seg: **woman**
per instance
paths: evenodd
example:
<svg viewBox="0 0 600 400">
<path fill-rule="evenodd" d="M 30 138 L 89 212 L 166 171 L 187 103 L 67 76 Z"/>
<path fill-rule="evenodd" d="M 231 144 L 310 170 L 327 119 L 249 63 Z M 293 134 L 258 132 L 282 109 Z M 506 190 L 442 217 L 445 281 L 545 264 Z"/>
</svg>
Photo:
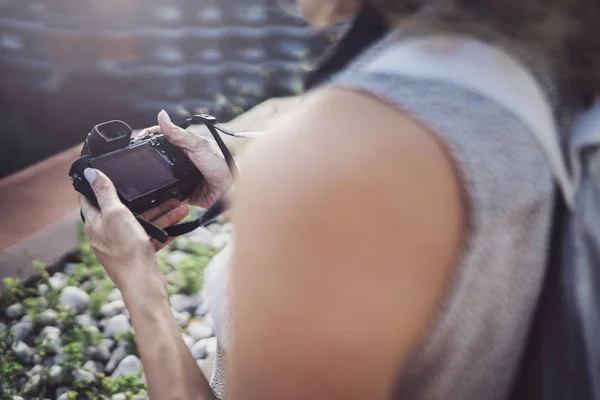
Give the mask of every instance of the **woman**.
<svg viewBox="0 0 600 400">
<path fill-rule="evenodd" d="M 503 399 L 508 396 L 543 279 L 554 197 L 551 171 L 533 134 L 524 122 L 493 100 L 457 85 L 406 77 L 389 68 L 384 74 L 372 69 L 372 62 L 399 40 L 457 33 L 491 42 L 520 61 L 534 74 L 550 101 L 564 133 L 569 129 L 569 115 L 584 109 L 597 93 L 598 50 L 594 32 L 599 16 L 595 0 L 548 1 L 524 0 L 484 0 L 477 2 L 442 0 L 379 0 L 372 3 L 389 24 L 389 31 L 305 94 L 296 108 L 268 129 L 269 134 L 246 153 L 244 173 L 239 178 L 233 216 L 235 229 L 230 288 L 232 332 L 224 344 L 227 355 L 227 399 Z M 102 210 L 95 211 L 81 198 L 94 253 L 123 293 L 133 324 L 152 398 L 207 399 L 213 396 L 184 343 L 169 308 L 164 280 L 156 266 L 155 247 L 128 211 L 119 202 L 110 181 L 100 171 L 86 171 Z M 164 112 L 159 113 L 159 127 L 170 141 L 186 150 L 208 180 L 189 203 L 207 207 L 232 183 L 225 164 L 205 141 L 174 126 Z M 345 20 L 363 9 L 361 0 L 299 0 L 300 10 L 308 20 L 321 27 Z M 183 218 L 186 209 L 168 204 L 145 215 L 163 227 Z M 224 377 L 220 370 L 214 387 L 220 390 Z"/>
</svg>

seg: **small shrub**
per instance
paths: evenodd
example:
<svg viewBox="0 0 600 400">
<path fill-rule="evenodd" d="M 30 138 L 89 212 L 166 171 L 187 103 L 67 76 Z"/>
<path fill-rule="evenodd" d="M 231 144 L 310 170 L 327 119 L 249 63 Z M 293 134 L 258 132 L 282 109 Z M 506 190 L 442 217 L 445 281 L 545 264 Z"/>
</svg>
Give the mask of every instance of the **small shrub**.
<svg viewBox="0 0 600 400">
<path fill-rule="evenodd" d="M 177 273 L 179 276 L 180 290 L 183 294 L 190 295 L 198 293 L 203 288 L 203 280 L 204 270 L 212 258 L 218 251 L 218 250 L 208 246 L 197 243 L 188 243 L 186 247 L 186 251 L 191 254 L 188 257 L 182 260 L 177 269 Z"/>
<path fill-rule="evenodd" d="M 43 262 L 38 260 L 33 260 L 32 265 L 37 272 L 39 273 L 40 277 L 40 282 L 38 283 L 44 283 L 48 284 L 48 279 L 49 281 L 50 276 L 46 269 L 47 265 L 47 264 Z"/>
<path fill-rule="evenodd" d="M 82 326 L 74 325 L 64 333 L 63 338 L 64 343 L 80 343 L 84 346 L 89 346 L 96 345 L 102 340 L 103 336 L 101 332 L 96 333 L 92 331 L 86 327 Z"/>
<path fill-rule="evenodd" d="M 63 327 L 63 331 L 70 329 L 74 325 L 74 321 L 76 316 L 76 311 L 69 307 L 60 306 L 60 305 L 56 307 L 58 314 L 57 320 L 59 324 Z"/>
<path fill-rule="evenodd" d="M 40 356 L 45 357 L 53 353 L 54 352 L 54 348 L 50 345 L 48 341 L 45 340 L 40 337 L 36 337 L 34 345 L 36 351 Z"/>
<path fill-rule="evenodd" d="M 0 330 L 0 388 L 15 388 L 17 379 L 24 374 L 24 368 L 16 360 L 16 358 L 12 349 L 13 336 L 11 331 L 7 328 Z M 12 399 L 12 396 L 7 398 Z M 7 396 L 10 393 L 6 393 Z"/>
<path fill-rule="evenodd" d="M 48 304 L 44 298 L 38 297 L 28 297 L 23 300 L 22 303 L 24 305 L 27 315 L 32 318 L 33 322 L 38 321 L 40 313 L 46 309 Z"/>
<path fill-rule="evenodd" d="M 191 295 L 198 293 L 202 289 L 203 283 L 203 267 L 198 262 L 197 258 L 193 256 L 189 256 L 182 260 L 178 267 L 177 272 L 181 279 L 180 291 L 184 294 Z"/>
<path fill-rule="evenodd" d="M 60 297 L 60 292 L 49 287 L 48 291 L 44 296 L 48 302 L 49 307 L 52 308 L 57 308 L 59 303 Z"/>
<path fill-rule="evenodd" d="M 70 400 L 77 400 L 78 396 L 78 393 L 75 391 L 71 391 L 67 392 L 67 399 Z"/>
<path fill-rule="evenodd" d="M 2 293 L 0 297 L 0 305 L 2 309 L 4 309 L 9 306 L 17 302 L 24 295 L 22 283 L 20 279 L 11 277 L 6 277 L 2 281 L 6 288 Z"/>
<path fill-rule="evenodd" d="M 80 343 L 75 342 L 67 344 L 63 347 L 66 357 L 65 361 L 61 365 L 63 371 L 67 371 L 69 373 L 81 367 L 83 360 L 83 345 Z"/>
<path fill-rule="evenodd" d="M 109 395 L 113 395 L 119 393 L 130 392 L 134 394 L 138 393 L 142 390 L 146 390 L 146 385 L 142 383 L 139 375 L 123 375 L 114 379 L 105 378 L 102 383 L 103 388 Z"/>
<path fill-rule="evenodd" d="M 115 338 L 118 341 L 124 339 L 126 343 L 125 349 L 127 353 L 127 354 L 132 355 L 139 356 L 136 342 L 134 333 L 130 331 L 126 332 L 122 332 L 117 334 Z"/>
<path fill-rule="evenodd" d="M 88 307 L 89 310 L 94 317 L 98 319 L 102 318 L 101 306 L 105 303 L 108 295 L 105 291 L 95 291 L 90 294 L 90 301 Z"/>
</svg>

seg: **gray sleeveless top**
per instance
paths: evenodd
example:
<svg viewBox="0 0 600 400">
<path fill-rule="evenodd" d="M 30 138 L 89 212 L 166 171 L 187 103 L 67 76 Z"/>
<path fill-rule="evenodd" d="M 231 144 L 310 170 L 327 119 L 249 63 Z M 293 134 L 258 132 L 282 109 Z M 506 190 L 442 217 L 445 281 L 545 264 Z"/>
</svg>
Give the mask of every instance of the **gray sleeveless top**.
<svg viewBox="0 0 600 400">
<path fill-rule="evenodd" d="M 403 77 L 392 73 L 366 72 L 365 67 L 374 56 L 386 50 L 393 39 L 391 35 L 372 46 L 345 69 L 330 79 L 329 85 L 358 90 L 375 96 L 409 114 L 438 135 L 453 157 L 463 183 L 468 203 L 469 221 L 468 237 L 451 291 L 428 336 L 412 356 L 397 383 L 394 398 L 416 400 L 499 400 L 507 397 L 525 342 L 527 331 L 541 289 L 545 268 L 554 198 L 554 187 L 550 168 L 536 139 L 520 120 L 492 100 L 460 87 L 442 83 Z M 558 110 L 550 63 L 516 46 L 508 50 L 534 72 Z M 223 394 L 224 352 L 220 348 L 212 383 L 219 396 Z"/>
</svg>

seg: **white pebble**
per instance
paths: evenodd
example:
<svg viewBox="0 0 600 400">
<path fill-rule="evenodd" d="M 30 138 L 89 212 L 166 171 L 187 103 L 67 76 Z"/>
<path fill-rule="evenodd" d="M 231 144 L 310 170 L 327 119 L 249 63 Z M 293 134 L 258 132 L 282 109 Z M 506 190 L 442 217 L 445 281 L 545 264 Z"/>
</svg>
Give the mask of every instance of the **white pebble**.
<svg viewBox="0 0 600 400">
<path fill-rule="evenodd" d="M 188 348 L 190 348 L 195 344 L 196 340 L 195 340 L 187 334 L 183 333 L 182 336 L 183 339 Z"/>
<path fill-rule="evenodd" d="M 206 346 L 207 353 L 209 356 L 212 355 L 216 354 L 217 348 L 217 341 L 216 337 L 212 337 L 207 339 Z"/>
<path fill-rule="evenodd" d="M 34 375 L 37 375 L 42 373 L 44 368 L 43 367 L 42 365 L 36 365 L 30 370 L 25 374 L 30 377 Z"/>
<path fill-rule="evenodd" d="M 213 233 L 204 227 L 199 227 L 188 235 L 189 238 L 192 242 L 209 246 L 212 244 L 213 237 Z"/>
<path fill-rule="evenodd" d="M 205 339 L 201 339 L 203 340 L 200 340 L 191 347 L 191 352 L 195 359 L 202 359 L 206 358 L 207 354 L 206 348 L 207 340 Z"/>
<path fill-rule="evenodd" d="M 39 320 L 42 325 L 52 325 L 56 324 L 58 316 L 58 312 L 52 309 L 47 309 L 43 311 L 42 311 L 39 316 Z"/>
<path fill-rule="evenodd" d="M 43 284 L 38 285 L 37 289 L 39 294 L 42 296 L 47 294 L 48 290 L 49 290 L 49 286 L 47 284 L 43 283 Z"/>
<path fill-rule="evenodd" d="M 61 330 L 58 327 L 48 326 L 44 328 L 43 328 L 39 335 L 42 339 L 47 337 L 49 336 L 60 339 L 60 337 L 62 334 Z"/>
<path fill-rule="evenodd" d="M 90 301 L 90 297 L 88 293 L 81 289 L 73 286 L 70 286 L 63 289 L 60 296 L 60 304 L 64 306 L 72 307 L 79 313 L 83 312 L 87 308 Z"/>
<path fill-rule="evenodd" d="M 84 381 L 92 382 L 96 380 L 96 378 L 93 373 L 91 373 L 83 369 L 77 369 L 72 373 L 73 379 L 78 380 L 86 380 Z"/>
<path fill-rule="evenodd" d="M 182 251 L 178 250 L 173 250 L 166 258 L 167 263 L 173 267 L 177 267 L 181 261 L 185 259 L 189 256 L 188 254 Z"/>
<path fill-rule="evenodd" d="M 140 369 L 141 365 L 139 358 L 133 355 L 129 355 L 122 360 L 117 367 L 111 376 L 113 379 L 125 375 L 134 375 L 138 373 Z"/>
<path fill-rule="evenodd" d="M 67 275 L 71 275 L 75 272 L 77 264 L 73 263 L 67 263 L 64 268 L 64 271 Z"/>
<path fill-rule="evenodd" d="M 125 309 L 125 303 L 121 300 L 116 300 L 106 304 L 102 305 L 101 308 L 101 313 L 106 317 L 112 317 L 116 315 L 121 314 Z"/>
<path fill-rule="evenodd" d="M 96 365 L 96 362 L 89 360 L 82 366 L 82 369 L 93 374 L 97 374 L 99 372 Z"/>
<path fill-rule="evenodd" d="M 115 341 L 111 339 L 105 338 L 103 340 L 102 338 L 101 345 L 102 345 L 106 347 L 110 350 L 112 349 L 115 343 Z"/>
<path fill-rule="evenodd" d="M 49 374 L 49 379 L 51 383 L 56 384 L 61 382 L 63 378 L 62 373 L 62 367 L 58 365 L 52 365 L 54 366 L 50 367 Z"/>
<path fill-rule="evenodd" d="M 185 327 L 188 323 L 191 316 L 187 311 L 183 312 L 180 312 L 174 309 L 171 309 L 172 312 L 175 320 L 180 327 Z"/>
<path fill-rule="evenodd" d="M 48 279 L 48 282 L 51 288 L 55 290 L 59 290 L 65 287 L 67 283 L 66 279 L 61 275 L 63 274 L 59 275 L 58 273 Z"/>
<path fill-rule="evenodd" d="M 224 248 L 228 243 L 229 239 L 229 235 L 221 233 L 221 234 L 216 235 L 213 239 L 211 243 L 211 246 L 215 248 L 220 249 Z"/>
<path fill-rule="evenodd" d="M 19 303 L 16 303 L 6 308 L 5 312 L 8 317 L 14 319 L 19 318 L 23 316 L 25 312 L 25 309 L 23 305 Z"/>
<path fill-rule="evenodd" d="M 105 372 L 109 373 L 108 374 L 112 373 L 117 366 L 123 359 L 127 354 L 125 348 L 125 346 L 118 346 L 112 353 L 108 362 L 105 367 Z"/>
<path fill-rule="evenodd" d="M 206 301 L 201 304 L 195 309 L 194 314 L 197 317 L 203 317 L 207 315 L 209 311 L 208 304 L 208 302 Z"/>
<path fill-rule="evenodd" d="M 109 293 L 107 297 L 107 301 L 111 302 L 119 300 L 123 300 L 122 294 L 119 289 L 115 288 Z"/>
<path fill-rule="evenodd" d="M 77 315 L 75 318 L 75 322 L 77 325 L 86 327 L 89 326 L 97 326 L 97 321 L 88 314 L 80 314 L 82 315 Z"/>
<path fill-rule="evenodd" d="M 212 328 L 203 322 L 199 321 L 192 321 L 187 327 L 186 329 L 189 335 L 196 340 L 207 338 L 213 335 Z"/>
<path fill-rule="evenodd" d="M 15 340 L 23 340 L 32 332 L 33 328 L 33 324 L 29 322 L 19 322 L 10 328 Z"/>
<path fill-rule="evenodd" d="M 106 324 L 105 329 L 105 336 L 109 338 L 115 338 L 117 334 L 131 331 L 132 329 L 127 317 L 121 314 L 110 318 Z"/>
</svg>

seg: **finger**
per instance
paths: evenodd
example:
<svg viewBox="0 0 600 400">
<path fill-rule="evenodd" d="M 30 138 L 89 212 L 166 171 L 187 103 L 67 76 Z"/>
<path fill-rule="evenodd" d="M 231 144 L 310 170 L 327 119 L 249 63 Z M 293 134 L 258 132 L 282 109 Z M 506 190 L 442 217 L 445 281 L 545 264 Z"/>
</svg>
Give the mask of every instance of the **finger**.
<svg viewBox="0 0 600 400">
<path fill-rule="evenodd" d="M 170 199 L 155 207 L 140 214 L 146 221 L 151 221 L 164 214 L 165 214 L 181 205 L 181 202 L 176 199 Z"/>
<path fill-rule="evenodd" d="M 101 213 L 112 208 L 122 205 L 115 188 L 113 184 L 105 174 L 98 170 L 90 168 L 86 168 L 84 171 L 84 176 L 88 181 L 96 197 Z"/>
<path fill-rule="evenodd" d="M 162 215 L 151 221 L 155 225 L 161 228 L 165 228 L 174 225 L 182 220 L 188 216 L 189 212 L 188 208 L 184 204 L 177 207 Z"/>
<path fill-rule="evenodd" d="M 160 131 L 160 127 L 157 125 L 147 128 L 146 128 L 139 132 L 136 138 L 140 138 L 148 135 L 156 133 Z"/>
<path fill-rule="evenodd" d="M 177 238 L 175 237 L 171 237 L 164 243 L 162 243 L 157 241 L 153 239 L 152 241 L 153 247 L 154 245 L 155 252 L 157 252 L 161 250 L 168 245 Z"/>
<path fill-rule="evenodd" d="M 82 214 L 85 219 L 86 223 L 93 224 L 100 216 L 99 212 L 82 194 L 78 193 L 78 198 Z"/>
<path fill-rule="evenodd" d="M 194 134 L 186 130 L 179 127 L 173 123 L 170 119 L 169 115 L 162 109 L 158 115 L 158 121 L 160 130 L 167 139 L 168 141 L 177 146 L 184 149 L 190 149 L 193 145 L 198 139 Z"/>
</svg>

